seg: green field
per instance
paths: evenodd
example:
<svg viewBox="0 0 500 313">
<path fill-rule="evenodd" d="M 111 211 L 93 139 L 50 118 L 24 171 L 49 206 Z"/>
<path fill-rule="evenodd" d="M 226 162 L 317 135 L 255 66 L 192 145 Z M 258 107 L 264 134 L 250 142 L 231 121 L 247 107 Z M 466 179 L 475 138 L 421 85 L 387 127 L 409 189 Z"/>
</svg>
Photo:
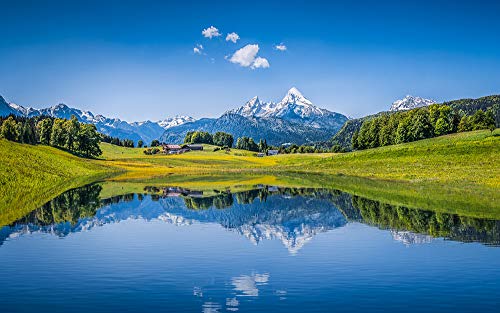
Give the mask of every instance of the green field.
<svg viewBox="0 0 500 313">
<path fill-rule="evenodd" d="M 83 159 L 52 147 L 39 145 L 35 146 L 22 144 L 0 139 L 0 226 L 35 209 L 66 190 L 84 185 L 97 180 L 103 179 L 117 172 L 117 168 L 111 168 L 93 160 Z"/>
<path fill-rule="evenodd" d="M 4 196 L 0 203 L 2 221 L 11 220 L 21 212 L 28 212 L 63 191 L 94 181 L 107 178 L 103 194 L 107 196 L 141 190 L 147 185 L 177 185 L 200 189 L 235 188 L 260 184 L 312 187 L 329 187 L 393 204 L 480 217 L 500 218 L 500 208 L 498 196 L 500 187 L 500 130 L 492 134 L 488 130 L 456 134 L 409 143 L 344 154 L 302 154 L 256 157 L 255 153 L 234 149 L 230 151 L 213 151 L 213 146 L 205 146 L 204 151 L 194 151 L 180 155 L 144 155 L 142 148 L 125 148 L 102 143 L 103 154 L 100 160 L 81 159 L 59 150 L 43 146 L 30 146 L 0 140 L 0 191 Z"/>
</svg>

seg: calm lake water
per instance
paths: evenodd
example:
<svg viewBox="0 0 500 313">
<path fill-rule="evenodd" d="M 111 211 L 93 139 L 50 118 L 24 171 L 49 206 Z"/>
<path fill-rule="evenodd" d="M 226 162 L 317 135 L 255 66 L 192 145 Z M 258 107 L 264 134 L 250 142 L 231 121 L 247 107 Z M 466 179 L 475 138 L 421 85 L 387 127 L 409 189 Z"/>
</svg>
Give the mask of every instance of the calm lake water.
<svg viewBox="0 0 500 313">
<path fill-rule="evenodd" d="M 393 206 L 333 190 L 280 188 L 271 186 L 256 186 L 254 190 L 235 193 L 226 191 L 200 192 L 178 188 L 147 187 L 143 194 L 132 194 L 105 199 L 100 198 L 101 185 L 91 185 L 67 192 L 11 225 L 0 227 L 0 312 L 7 312 L 246 312 L 250 311 L 295 312 L 357 312 L 361 311 L 400 312 L 498 312 L 500 301 L 500 221 L 484 220 Z"/>
</svg>

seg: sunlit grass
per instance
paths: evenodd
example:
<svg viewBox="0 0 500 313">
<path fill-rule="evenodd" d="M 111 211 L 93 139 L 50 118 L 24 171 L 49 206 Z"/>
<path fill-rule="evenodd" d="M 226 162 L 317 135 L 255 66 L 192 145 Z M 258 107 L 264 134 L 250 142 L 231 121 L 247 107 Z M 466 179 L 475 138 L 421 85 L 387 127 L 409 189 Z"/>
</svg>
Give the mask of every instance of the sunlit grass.
<svg viewBox="0 0 500 313">
<path fill-rule="evenodd" d="M 104 178 L 117 170 L 93 160 L 79 158 L 68 153 L 48 146 L 36 146 L 21 144 L 0 139 L 0 226 L 6 221 L 10 221 L 15 217 L 19 217 L 38 207 L 64 191 Z"/>
</svg>

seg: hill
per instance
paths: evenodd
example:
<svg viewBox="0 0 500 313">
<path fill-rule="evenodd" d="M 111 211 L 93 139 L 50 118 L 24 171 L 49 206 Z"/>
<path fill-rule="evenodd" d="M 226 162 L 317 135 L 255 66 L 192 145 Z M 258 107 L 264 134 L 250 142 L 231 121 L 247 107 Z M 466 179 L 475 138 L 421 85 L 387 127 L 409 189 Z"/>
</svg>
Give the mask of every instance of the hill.
<svg viewBox="0 0 500 313">
<path fill-rule="evenodd" d="M 461 99 L 440 103 L 443 105 L 447 105 L 456 110 L 461 111 L 469 115 L 473 114 L 476 110 L 481 110 L 485 111 L 495 106 L 500 108 L 500 95 L 490 95 L 492 96 L 487 96 L 476 99 Z M 338 144 L 345 149 L 349 151 L 352 150 L 351 142 L 353 135 L 356 131 L 359 131 L 364 121 L 374 118 L 382 114 L 392 114 L 398 111 L 392 111 L 390 112 L 382 112 L 360 118 L 352 119 L 346 122 L 334 136 L 330 140 L 330 145 Z M 500 128 L 500 109 L 495 109 L 496 126 Z"/>
<path fill-rule="evenodd" d="M 0 209 L 2 217 L 17 215 L 21 212 L 27 213 L 51 199 L 63 191 L 95 181 L 117 171 L 116 168 L 109 167 L 95 160 L 83 159 L 52 147 L 39 145 L 37 146 L 22 144 L 0 139 L 0 182 Z"/>
</svg>

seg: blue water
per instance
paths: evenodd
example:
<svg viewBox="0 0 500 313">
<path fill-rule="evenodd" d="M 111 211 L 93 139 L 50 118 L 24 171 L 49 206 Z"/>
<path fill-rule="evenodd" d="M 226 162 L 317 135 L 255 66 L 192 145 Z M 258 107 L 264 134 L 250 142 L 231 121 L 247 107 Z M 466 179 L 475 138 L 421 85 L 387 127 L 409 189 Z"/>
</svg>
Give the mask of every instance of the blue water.
<svg viewBox="0 0 500 313">
<path fill-rule="evenodd" d="M 351 195 L 325 191 L 302 193 L 289 191 L 269 192 L 260 199 L 252 194 L 227 194 L 194 208 L 190 196 L 178 197 L 135 195 L 98 202 L 69 199 L 57 201 L 0 230 L 0 304 L 0 312 L 225 312 L 229 311 L 248 312 L 262 311 L 283 312 L 357 312 L 361 311 L 392 312 L 498 312 L 500 297 L 500 276 L 499 221 L 478 221 L 469 225 L 458 224 L 440 237 L 403 229 L 394 229 L 380 220 L 367 220 L 367 213 Z M 419 214 L 419 224 L 430 212 L 411 210 L 412 215 Z M 475 230 L 469 226 L 484 223 L 487 227 Z"/>
</svg>

